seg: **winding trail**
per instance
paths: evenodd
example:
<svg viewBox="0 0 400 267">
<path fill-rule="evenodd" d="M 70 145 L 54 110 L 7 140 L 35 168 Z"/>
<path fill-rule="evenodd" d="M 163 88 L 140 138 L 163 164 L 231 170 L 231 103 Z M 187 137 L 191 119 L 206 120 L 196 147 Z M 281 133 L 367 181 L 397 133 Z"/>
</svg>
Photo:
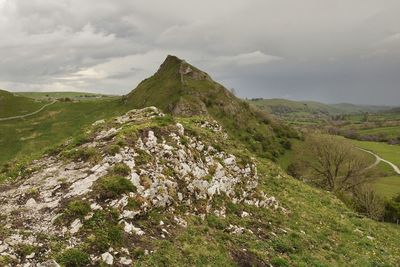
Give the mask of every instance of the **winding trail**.
<svg viewBox="0 0 400 267">
<path fill-rule="evenodd" d="M 368 167 L 368 169 L 372 168 L 378 165 L 381 161 L 386 163 L 391 166 L 396 173 L 400 175 L 400 168 L 396 165 L 391 162 L 384 159 L 379 156 L 373 152 L 368 150 L 357 147 L 357 149 L 358 149 L 365 152 L 370 154 L 374 156 L 375 156 L 376 160 L 372 165 Z"/>
<path fill-rule="evenodd" d="M 34 115 L 40 112 L 46 108 L 47 107 L 57 102 L 56 100 L 50 103 L 46 104 L 39 109 L 33 112 L 23 115 L 8 117 L 4 118 L 0 118 L 0 121 L 5 121 L 9 120 L 18 119 L 26 118 L 26 117 Z"/>
</svg>

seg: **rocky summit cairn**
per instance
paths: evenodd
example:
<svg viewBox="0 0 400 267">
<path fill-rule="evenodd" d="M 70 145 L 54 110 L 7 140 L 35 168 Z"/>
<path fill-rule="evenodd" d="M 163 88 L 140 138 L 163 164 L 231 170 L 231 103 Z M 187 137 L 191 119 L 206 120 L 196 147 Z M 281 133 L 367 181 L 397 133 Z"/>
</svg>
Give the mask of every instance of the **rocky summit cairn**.
<svg viewBox="0 0 400 267">
<path fill-rule="evenodd" d="M 110 121 L 97 121 L 86 132 L 84 138 L 68 142 L 42 158 L 31 163 L 29 173 L 6 185 L 0 193 L 1 234 L 0 245 L 0 256 L 7 259 L 9 266 L 49 266 L 68 265 L 72 259 L 79 258 L 83 264 L 131 265 L 135 258 L 131 248 L 143 249 L 143 253 L 152 253 L 149 240 L 171 238 L 179 229 L 188 227 L 188 217 L 203 220 L 210 214 L 224 218 L 228 203 L 240 203 L 261 208 L 270 208 L 279 212 L 287 213 L 273 197 L 268 196 L 258 189 L 257 167 L 253 160 L 223 151 L 216 145 L 218 141 L 228 138 L 222 127 L 215 120 L 194 118 L 177 121 L 153 106 L 129 112 Z M 224 230 L 236 235 L 248 230 L 231 224 Z M 239 215 L 246 218 L 250 213 L 244 212 Z M 158 216 L 163 219 L 153 221 Z M 211 138 L 203 139 L 204 134 Z M 191 70 L 183 69 L 186 74 Z"/>
</svg>

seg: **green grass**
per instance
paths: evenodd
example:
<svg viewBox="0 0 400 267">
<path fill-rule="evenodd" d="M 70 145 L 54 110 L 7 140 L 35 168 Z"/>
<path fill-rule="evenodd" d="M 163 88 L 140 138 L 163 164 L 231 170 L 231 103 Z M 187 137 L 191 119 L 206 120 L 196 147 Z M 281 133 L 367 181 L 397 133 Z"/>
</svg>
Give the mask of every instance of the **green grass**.
<svg viewBox="0 0 400 267">
<path fill-rule="evenodd" d="M 389 199 L 399 194 L 400 192 L 400 176 L 398 175 L 393 175 L 395 176 L 390 176 L 382 177 L 377 180 L 373 182 L 374 186 L 374 188 L 380 195 L 385 197 Z"/>
<path fill-rule="evenodd" d="M 31 117 L 24 119 L 0 122 L 0 145 L 2 152 L 0 155 L 0 165 L 15 158 L 31 158 L 36 157 L 41 154 L 47 149 L 56 146 L 70 138 L 71 136 L 75 136 L 83 132 L 85 127 L 97 120 L 105 119 L 122 114 L 130 108 L 124 105 L 119 99 L 114 100 L 102 99 L 100 100 L 74 103 L 68 102 L 59 102 L 50 106 L 42 112 Z"/>
<path fill-rule="evenodd" d="M 395 138 L 400 137 L 400 126 L 392 126 L 390 127 L 380 127 L 369 129 L 363 129 L 358 131 L 358 132 L 361 136 L 370 135 L 384 135 L 389 138 Z"/>
<path fill-rule="evenodd" d="M 396 174 L 393 169 L 387 163 L 381 162 L 377 168 L 384 175 L 373 182 L 373 186 L 380 195 L 385 197 L 390 198 L 400 193 L 400 175 Z M 400 145 L 391 145 L 384 143 L 378 142 L 374 142 L 360 141 L 352 140 L 353 144 L 364 149 L 372 151 L 381 157 L 393 163 L 398 166 L 400 166 Z"/>
<path fill-rule="evenodd" d="M 35 111 L 39 109 L 48 102 L 36 101 L 32 99 L 21 96 L 17 96 L 12 93 L 6 91 L 0 90 L 0 118 L 10 117 L 27 114 Z"/>
<path fill-rule="evenodd" d="M 90 258 L 88 254 L 76 248 L 72 248 L 64 251 L 63 252 L 63 253 L 58 256 L 58 260 L 63 266 L 70 267 L 80 267 L 87 266 L 90 262 Z"/>
<path fill-rule="evenodd" d="M 104 200 L 107 199 L 119 197 L 122 194 L 136 191 L 136 187 L 132 183 L 131 181 L 121 176 L 115 175 L 108 175 L 96 181 L 94 185 L 93 191 L 99 198 Z"/>
</svg>

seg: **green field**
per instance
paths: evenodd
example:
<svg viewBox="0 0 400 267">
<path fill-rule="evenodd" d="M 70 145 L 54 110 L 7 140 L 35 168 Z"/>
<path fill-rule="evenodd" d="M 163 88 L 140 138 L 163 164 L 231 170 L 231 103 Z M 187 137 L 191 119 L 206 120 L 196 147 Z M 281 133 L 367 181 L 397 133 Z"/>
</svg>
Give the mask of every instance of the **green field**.
<svg viewBox="0 0 400 267">
<path fill-rule="evenodd" d="M 352 141 L 355 145 L 364 149 L 369 150 L 377 154 L 383 158 L 384 159 L 389 161 L 398 166 L 400 166 L 400 146 L 398 145 L 391 145 L 384 143 L 377 142 L 361 141 L 352 140 Z"/>
<path fill-rule="evenodd" d="M 78 92 L 20 92 L 16 93 L 13 93 L 16 95 L 38 100 L 53 100 L 63 98 L 68 98 L 75 101 L 89 101 L 107 98 L 118 98 L 118 96 L 108 95 L 98 94 L 94 93 Z"/>
<path fill-rule="evenodd" d="M 363 129 L 358 131 L 358 132 L 361 136 L 370 135 L 384 135 L 388 137 L 389 138 L 395 138 L 400 137 L 400 126 L 393 126 L 389 127 L 380 127 L 369 129 Z"/>
<path fill-rule="evenodd" d="M 38 114 L 27 118 L 0 122 L 0 145 L 1 149 L 0 158 L 0 164 L 4 163 L 16 157 L 23 158 L 32 158 L 42 153 L 45 149 L 56 145 L 74 135 L 81 133 L 83 128 L 97 120 L 121 114 L 127 111 L 129 108 L 123 105 L 119 99 L 109 100 L 111 99 L 99 99 L 95 101 L 71 102 L 58 102 L 50 106 Z"/>
<path fill-rule="evenodd" d="M 392 168 L 387 163 L 381 162 L 378 166 L 379 171 L 381 172 L 383 176 L 373 182 L 375 189 L 382 195 L 386 197 L 392 197 L 400 193 L 400 175 L 396 174 Z M 385 143 L 375 142 L 360 141 L 352 140 L 352 143 L 358 147 L 371 151 L 375 153 L 384 159 L 389 161 L 398 166 L 400 166 L 400 145 L 390 145 Z"/>
</svg>

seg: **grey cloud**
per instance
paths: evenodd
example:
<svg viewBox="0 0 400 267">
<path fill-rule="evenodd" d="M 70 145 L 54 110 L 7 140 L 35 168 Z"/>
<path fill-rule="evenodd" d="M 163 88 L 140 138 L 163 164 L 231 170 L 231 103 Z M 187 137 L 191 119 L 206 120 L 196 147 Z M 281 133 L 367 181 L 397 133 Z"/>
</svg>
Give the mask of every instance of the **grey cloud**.
<svg viewBox="0 0 400 267">
<path fill-rule="evenodd" d="M 216 1 L 206 0 L 198 2 L 178 0 L 163 1 L 149 0 L 145 1 L 77 0 L 60 1 L 44 0 L 0 0 L 0 87 L 12 90 L 80 90 L 110 93 L 126 93 L 144 78 L 154 72 L 167 54 L 175 54 L 200 67 L 229 87 L 235 88 L 239 95 L 245 97 L 289 97 L 295 99 L 310 99 L 331 102 L 346 102 L 399 105 L 400 63 L 400 20 L 398 16 L 400 9 L 400 2 L 396 0 L 342 0 L 332 1 L 310 0 L 226 0 Z"/>
</svg>

